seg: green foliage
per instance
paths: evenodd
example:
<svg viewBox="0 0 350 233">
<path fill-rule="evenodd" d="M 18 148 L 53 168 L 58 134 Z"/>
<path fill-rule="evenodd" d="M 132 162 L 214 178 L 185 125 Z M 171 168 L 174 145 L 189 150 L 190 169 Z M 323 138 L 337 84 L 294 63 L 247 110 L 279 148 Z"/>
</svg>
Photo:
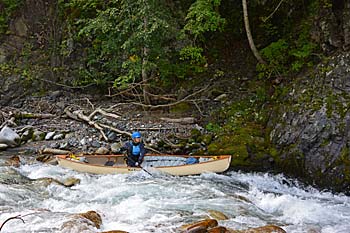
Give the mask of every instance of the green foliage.
<svg viewBox="0 0 350 233">
<path fill-rule="evenodd" d="M 302 27 L 296 40 L 290 39 L 280 39 L 277 41 L 270 44 L 266 47 L 260 51 L 262 55 L 267 62 L 267 64 L 258 64 L 257 69 L 260 78 L 269 77 L 274 73 L 278 75 L 286 75 L 292 72 L 298 72 L 306 66 L 308 67 L 312 66 L 311 58 L 313 53 L 317 47 L 309 38 L 309 32 L 310 24 L 304 23 Z"/>
<path fill-rule="evenodd" d="M 223 31 L 225 23 L 225 19 L 221 17 L 218 11 L 218 7 L 222 0 L 196 0 L 196 2 L 192 4 L 190 8 L 186 17 L 186 24 L 183 29 L 183 31 L 188 33 L 196 38 L 201 37 L 201 41 L 203 38 L 203 33 L 208 32 Z"/>
<path fill-rule="evenodd" d="M 112 81 L 115 87 L 122 88 L 126 87 L 128 83 L 140 81 L 142 71 L 152 75 L 156 78 L 165 79 L 176 76 L 184 76 L 188 67 L 179 60 L 179 50 L 182 48 L 175 49 L 174 43 L 179 32 L 176 21 L 172 14 L 172 8 L 168 6 L 166 2 L 162 1 L 148 0 L 115 0 L 104 3 L 106 1 L 98 0 L 80 1 L 76 0 L 64 5 L 66 12 L 72 12 L 71 19 L 78 32 L 75 40 L 79 40 L 88 45 L 86 49 L 87 53 L 86 64 L 85 68 L 80 72 L 84 81 L 102 80 L 106 82 Z M 73 16 L 77 17 L 75 20 Z"/>
<path fill-rule="evenodd" d="M 282 73 L 285 74 L 288 68 L 286 66 L 288 63 L 288 56 L 286 56 L 287 50 L 288 52 L 289 47 L 288 43 L 283 39 L 280 39 L 279 41 L 273 42 L 268 46 L 261 50 L 261 54 L 267 62 L 267 64 L 260 64 L 260 62 L 257 66 L 257 71 L 259 72 L 259 76 L 260 78 L 265 77 L 270 77 L 272 72 Z"/>
<path fill-rule="evenodd" d="M 23 0 L 1 0 L 0 5 L 0 35 L 6 33 L 7 28 L 8 26 L 8 22 L 11 16 L 18 8 L 23 2 Z"/>
<path fill-rule="evenodd" d="M 189 61 L 192 64 L 204 64 L 206 61 L 205 57 L 202 55 L 203 49 L 199 47 L 187 46 L 188 47 L 184 47 L 180 52 L 180 59 L 185 61 Z"/>
</svg>

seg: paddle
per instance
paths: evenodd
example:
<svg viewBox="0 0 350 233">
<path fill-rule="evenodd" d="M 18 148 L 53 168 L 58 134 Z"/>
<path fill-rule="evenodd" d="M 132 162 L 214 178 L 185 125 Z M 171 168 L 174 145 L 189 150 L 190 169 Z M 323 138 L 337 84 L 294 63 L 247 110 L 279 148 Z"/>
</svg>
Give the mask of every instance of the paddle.
<svg viewBox="0 0 350 233">
<path fill-rule="evenodd" d="M 126 159 L 134 163 L 137 163 L 135 161 L 128 156 L 126 155 L 128 154 L 123 154 Z M 153 177 L 153 175 L 145 169 L 139 164 L 139 167 L 148 174 Z"/>
</svg>

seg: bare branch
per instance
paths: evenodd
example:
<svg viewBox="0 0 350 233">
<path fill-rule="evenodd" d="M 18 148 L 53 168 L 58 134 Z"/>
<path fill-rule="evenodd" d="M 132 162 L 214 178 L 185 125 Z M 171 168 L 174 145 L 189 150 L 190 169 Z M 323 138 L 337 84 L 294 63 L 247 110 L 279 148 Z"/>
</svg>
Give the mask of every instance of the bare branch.
<svg viewBox="0 0 350 233">
<path fill-rule="evenodd" d="M 24 220 L 23 220 L 21 215 L 16 215 L 18 216 L 11 217 L 7 219 L 2 223 L 0 227 L 0 231 L 1 231 L 4 225 L 11 220 L 15 219 L 19 219 L 20 220 L 24 223 L 25 223 Z"/>
<path fill-rule="evenodd" d="M 265 21 L 269 20 L 269 18 L 271 18 L 281 5 L 284 0 L 281 0 L 277 6 L 271 14 L 267 17 L 262 19 L 263 22 L 267 22 Z"/>
</svg>

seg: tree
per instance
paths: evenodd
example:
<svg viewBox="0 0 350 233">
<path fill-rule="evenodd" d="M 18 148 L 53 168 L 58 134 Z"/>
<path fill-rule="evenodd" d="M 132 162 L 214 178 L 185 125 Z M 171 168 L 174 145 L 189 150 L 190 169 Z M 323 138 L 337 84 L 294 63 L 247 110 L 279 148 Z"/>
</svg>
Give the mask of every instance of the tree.
<svg viewBox="0 0 350 233">
<path fill-rule="evenodd" d="M 244 21 L 246 32 L 249 44 L 252 51 L 254 55 L 258 61 L 259 62 L 263 64 L 267 64 L 266 63 L 262 58 L 259 53 L 254 43 L 250 29 L 248 13 L 247 8 L 247 2 L 246 0 L 242 0 L 243 9 Z"/>
<path fill-rule="evenodd" d="M 96 16 L 83 22 L 84 26 L 80 29 L 80 35 L 91 40 L 90 56 L 87 62 L 88 73 L 98 71 L 97 73 L 108 80 L 114 80 L 114 87 L 123 87 L 129 83 L 141 82 L 143 95 L 143 99 L 146 104 L 150 102 L 148 96 L 149 90 L 148 86 L 151 79 L 158 75 L 168 72 L 169 66 L 162 66 L 166 63 L 171 63 L 172 55 L 169 47 L 176 37 L 177 31 L 170 7 L 166 5 L 166 1 L 152 0 L 112 0 L 107 8 L 98 11 Z"/>
</svg>

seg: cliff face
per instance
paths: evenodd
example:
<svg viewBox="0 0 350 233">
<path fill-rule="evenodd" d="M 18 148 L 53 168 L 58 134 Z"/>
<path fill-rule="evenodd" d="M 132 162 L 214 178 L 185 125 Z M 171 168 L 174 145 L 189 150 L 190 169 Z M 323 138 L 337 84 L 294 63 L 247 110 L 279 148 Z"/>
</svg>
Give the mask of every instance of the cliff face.
<svg viewBox="0 0 350 233">
<path fill-rule="evenodd" d="M 281 157 L 279 164 L 283 170 L 291 174 L 300 176 L 322 187 L 333 187 L 338 191 L 350 192 L 350 111 L 350 53 L 344 53 L 339 55 L 332 57 L 328 63 L 319 66 L 316 71 L 308 74 L 293 83 L 286 96 L 282 99 L 276 114 L 273 129 L 270 135 L 272 141 L 280 149 Z"/>
<path fill-rule="evenodd" d="M 313 33 L 314 37 L 319 43 L 326 54 L 333 54 L 328 57 L 313 70 L 308 72 L 282 88 L 286 94 L 280 97 L 273 120 L 270 122 L 273 129 L 270 135 L 271 140 L 277 147 L 282 155 L 277 163 L 282 170 L 290 174 L 302 177 L 312 183 L 324 188 L 330 188 L 336 191 L 350 193 L 350 83 L 350 1 L 336 1 L 340 3 L 331 9 L 326 9 L 316 22 Z"/>
<path fill-rule="evenodd" d="M 62 29 L 64 25 L 60 20 L 57 0 L 28 0 L 23 2 L 19 8 L 13 15 L 9 21 L 9 25 L 7 31 L 0 39 L 0 87 L 0 104 L 4 104 L 20 96 L 31 94 L 43 88 L 47 83 L 41 83 L 35 78 L 57 81 L 58 76 L 56 73 L 57 68 L 62 65 L 63 60 L 59 50 L 62 37 Z"/>
</svg>

